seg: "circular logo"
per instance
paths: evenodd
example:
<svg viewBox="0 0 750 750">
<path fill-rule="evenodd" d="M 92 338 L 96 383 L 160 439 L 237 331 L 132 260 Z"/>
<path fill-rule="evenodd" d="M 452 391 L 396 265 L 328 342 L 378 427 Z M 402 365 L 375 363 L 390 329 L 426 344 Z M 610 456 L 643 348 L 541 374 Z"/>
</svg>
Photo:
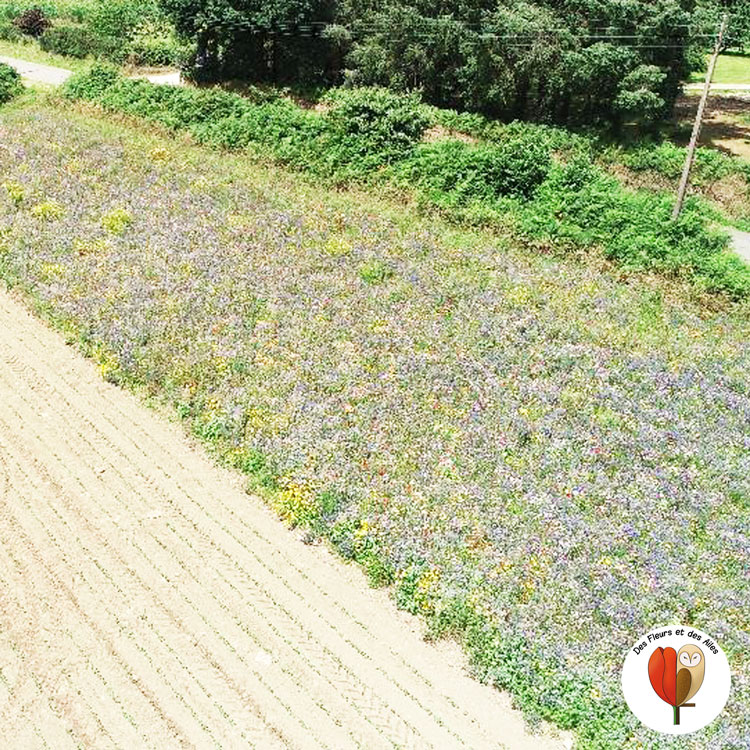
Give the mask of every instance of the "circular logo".
<svg viewBox="0 0 750 750">
<path fill-rule="evenodd" d="M 630 709 L 643 724 L 656 731 L 668 734 L 687 734 L 707 726 L 721 713 L 729 697 L 731 676 L 727 658 L 714 639 L 704 632 L 692 627 L 672 625 L 651 629 L 633 645 L 625 660 L 622 675 L 622 686 L 625 699 Z"/>
</svg>

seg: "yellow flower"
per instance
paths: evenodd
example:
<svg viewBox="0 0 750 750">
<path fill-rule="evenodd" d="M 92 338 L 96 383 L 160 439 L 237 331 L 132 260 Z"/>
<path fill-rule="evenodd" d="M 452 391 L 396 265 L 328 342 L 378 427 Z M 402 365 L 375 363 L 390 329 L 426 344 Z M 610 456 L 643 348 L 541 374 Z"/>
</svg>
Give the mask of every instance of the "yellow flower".
<svg viewBox="0 0 750 750">
<path fill-rule="evenodd" d="M 101 224 L 104 229 L 112 234 L 122 234 L 125 230 L 132 222 L 132 218 L 128 212 L 122 208 L 117 208 L 102 217 Z"/>
<path fill-rule="evenodd" d="M 345 239 L 340 237 L 330 237 L 324 246 L 324 252 L 330 256 L 337 257 L 349 254 L 352 249 L 352 244 Z"/>
<path fill-rule="evenodd" d="M 163 147 L 152 148 L 149 154 L 150 159 L 155 162 L 163 162 L 168 161 L 171 157 L 171 152 L 167 149 Z"/>
<path fill-rule="evenodd" d="M 2 183 L 2 186 L 11 200 L 17 205 L 21 203 L 25 195 L 25 191 L 22 185 L 16 182 L 7 181 Z"/>
<path fill-rule="evenodd" d="M 31 210 L 32 216 L 47 221 L 53 221 L 62 217 L 64 213 L 62 206 L 52 200 L 35 205 Z"/>
</svg>

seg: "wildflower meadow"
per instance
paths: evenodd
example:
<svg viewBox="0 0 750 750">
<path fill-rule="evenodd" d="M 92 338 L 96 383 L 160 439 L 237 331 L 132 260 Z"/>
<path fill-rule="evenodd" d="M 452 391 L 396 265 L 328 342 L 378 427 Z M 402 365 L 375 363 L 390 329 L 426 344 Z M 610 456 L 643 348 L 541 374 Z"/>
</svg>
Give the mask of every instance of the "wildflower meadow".
<svg viewBox="0 0 750 750">
<path fill-rule="evenodd" d="M 400 606 L 425 617 L 433 634 L 461 640 L 478 676 L 508 690 L 528 714 L 576 731 L 581 748 L 750 748 L 749 620 L 750 446 L 750 308 L 747 302 L 706 295 L 686 282 L 623 270 L 595 252 L 567 256 L 548 243 L 517 243 L 498 231 L 466 228 L 414 210 L 407 198 L 331 188 L 247 154 L 224 154 L 110 119 L 71 103 L 39 101 L 4 109 L 0 124 L 0 275 L 95 360 L 103 376 L 168 405 L 220 458 L 247 473 L 249 490 L 260 494 L 311 543 L 322 539 L 362 565 L 374 585 L 390 585 Z M 619 686 L 621 664 L 634 638 L 653 625 L 689 623 L 714 635 L 729 656 L 734 681 L 728 708 L 720 721 L 691 736 L 670 740 L 641 726 L 624 706 Z"/>
</svg>

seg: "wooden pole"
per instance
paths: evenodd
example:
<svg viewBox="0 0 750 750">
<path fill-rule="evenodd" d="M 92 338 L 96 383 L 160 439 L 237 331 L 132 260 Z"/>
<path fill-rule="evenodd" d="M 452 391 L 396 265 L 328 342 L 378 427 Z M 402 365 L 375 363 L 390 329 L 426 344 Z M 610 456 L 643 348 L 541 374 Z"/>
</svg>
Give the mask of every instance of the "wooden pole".
<svg viewBox="0 0 750 750">
<path fill-rule="evenodd" d="M 705 84 L 697 112 L 678 190 L 677 200 L 672 215 L 673 220 L 677 218 L 681 212 L 687 188 L 702 124 L 702 120 L 709 93 L 718 56 L 721 51 L 721 47 L 727 23 L 728 15 L 724 14 L 706 76 Z"/>
</svg>

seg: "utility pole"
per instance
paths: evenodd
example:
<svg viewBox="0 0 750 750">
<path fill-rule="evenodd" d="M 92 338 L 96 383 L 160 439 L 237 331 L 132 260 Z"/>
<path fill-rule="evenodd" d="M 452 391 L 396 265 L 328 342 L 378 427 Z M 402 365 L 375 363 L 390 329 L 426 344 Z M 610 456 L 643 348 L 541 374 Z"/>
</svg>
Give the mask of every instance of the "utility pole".
<svg viewBox="0 0 750 750">
<path fill-rule="evenodd" d="M 717 59 L 721 51 L 723 38 L 726 29 L 728 14 L 724 13 L 715 46 L 709 65 L 701 98 L 698 108 L 678 190 L 677 200 L 672 215 L 673 220 L 678 218 L 682 208 L 698 141 L 702 124 L 702 119 L 707 101 Z"/>
</svg>

